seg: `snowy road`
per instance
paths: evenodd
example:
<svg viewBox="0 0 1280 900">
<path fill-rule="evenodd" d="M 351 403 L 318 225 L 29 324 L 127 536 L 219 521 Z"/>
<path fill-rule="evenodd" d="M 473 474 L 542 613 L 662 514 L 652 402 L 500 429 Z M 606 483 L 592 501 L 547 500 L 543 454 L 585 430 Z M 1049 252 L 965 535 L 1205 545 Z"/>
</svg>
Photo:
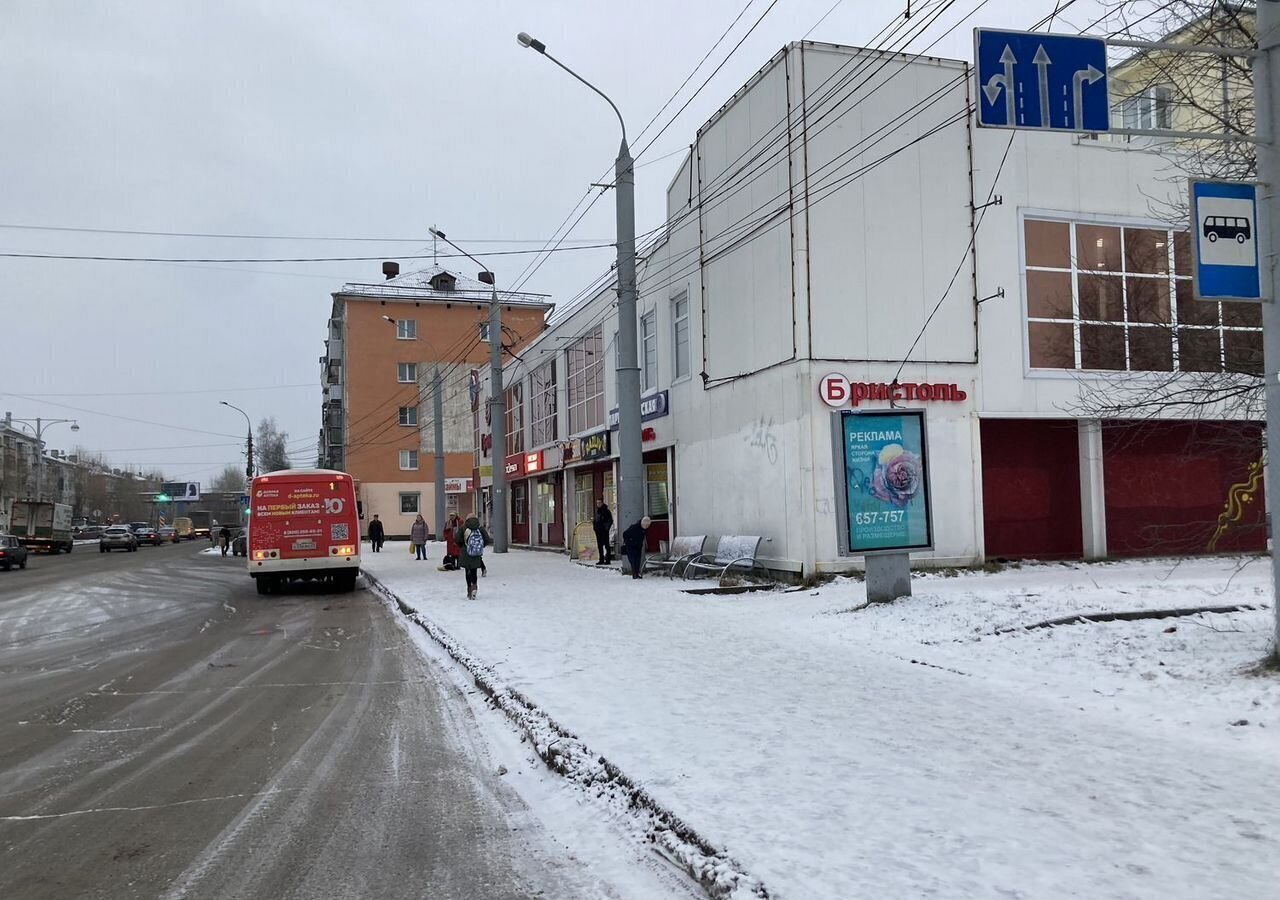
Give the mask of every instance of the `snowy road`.
<svg viewBox="0 0 1280 900">
<path fill-rule="evenodd" d="M 385 607 L 367 592 L 258 598 L 239 561 L 199 555 L 179 547 L 89 560 L 67 557 L 20 574 L 40 577 L 0 580 L 0 897 L 381 898 L 636 897 L 675 896 L 652 871 L 627 879 L 626 890 L 602 881 L 547 831 L 489 760 L 487 744 L 458 685 L 421 657 Z"/>
</svg>

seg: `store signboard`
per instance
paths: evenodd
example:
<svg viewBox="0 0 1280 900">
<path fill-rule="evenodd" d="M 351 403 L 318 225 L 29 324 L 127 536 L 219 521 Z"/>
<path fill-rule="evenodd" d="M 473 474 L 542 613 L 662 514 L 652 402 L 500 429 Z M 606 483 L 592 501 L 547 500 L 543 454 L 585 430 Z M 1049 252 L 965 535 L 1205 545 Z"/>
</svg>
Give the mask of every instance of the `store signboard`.
<svg viewBox="0 0 1280 900">
<path fill-rule="evenodd" d="M 610 433 L 606 431 L 599 431 L 575 440 L 575 457 L 584 460 L 591 460 L 610 456 Z"/>
<path fill-rule="evenodd" d="M 472 491 L 472 478 L 468 477 L 447 477 L 445 480 L 445 494 L 468 493 Z M 491 474 L 491 467 L 485 467 L 488 471 L 484 474 Z"/>
<path fill-rule="evenodd" d="M 669 411 L 669 392 L 665 390 L 642 397 L 640 403 L 640 418 L 642 422 L 666 416 Z M 608 423 L 611 430 L 618 429 L 620 421 L 619 411 L 616 407 L 609 411 Z"/>
<path fill-rule="evenodd" d="M 927 439 L 924 413 L 921 409 L 865 412 L 842 411 L 839 416 L 839 439 L 843 460 L 844 535 L 847 552 L 854 555 L 873 553 L 927 550 L 933 547 Z"/>
</svg>

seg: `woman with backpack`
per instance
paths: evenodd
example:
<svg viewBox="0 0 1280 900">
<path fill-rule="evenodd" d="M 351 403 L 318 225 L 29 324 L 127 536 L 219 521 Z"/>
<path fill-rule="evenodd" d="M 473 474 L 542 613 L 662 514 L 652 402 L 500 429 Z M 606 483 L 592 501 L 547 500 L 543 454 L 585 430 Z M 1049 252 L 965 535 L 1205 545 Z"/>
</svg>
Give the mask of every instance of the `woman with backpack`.
<svg viewBox="0 0 1280 900">
<path fill-rule="evenodd" d="M 468 600 L 474 600 L 477 592 L 477 570 L 484 566 L 483 557 L 484 546 L 492 544 L 492 539 L 489 533 L 474 515 L 467 518 L 465 522 L 455 530 L 454 539 L 460 549 L 459 565 L 465 570 Z"/>
</svg>

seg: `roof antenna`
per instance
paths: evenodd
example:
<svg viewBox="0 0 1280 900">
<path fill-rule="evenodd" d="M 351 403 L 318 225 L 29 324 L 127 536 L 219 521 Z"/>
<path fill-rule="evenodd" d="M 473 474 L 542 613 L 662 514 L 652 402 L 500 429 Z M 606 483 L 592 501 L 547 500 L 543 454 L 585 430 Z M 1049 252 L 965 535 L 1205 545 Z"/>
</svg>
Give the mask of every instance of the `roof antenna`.
<svg viewBox="0 0 1280 900">
<path fill-rule="evenodd" d="M 910 0 L 907 0 L 905 13 L 904 16 L 904 20 L 909 20 L 911 17 L 911 7 Z"/>
</svg>

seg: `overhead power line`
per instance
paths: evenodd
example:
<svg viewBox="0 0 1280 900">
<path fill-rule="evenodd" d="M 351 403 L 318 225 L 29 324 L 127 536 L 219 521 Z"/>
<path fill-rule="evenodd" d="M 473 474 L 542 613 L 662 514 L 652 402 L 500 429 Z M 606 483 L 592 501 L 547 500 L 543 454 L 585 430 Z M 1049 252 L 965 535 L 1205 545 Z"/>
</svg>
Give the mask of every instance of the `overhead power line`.
<svg viewBox="0 0 1280 900">
<path fill-rule="evenodd" d="M 0 252 L 0 258 L 15 258 L 90 261 L 158 263 L 176 264 L 189 263 L 230 263 L 234 264 L 251 263 L 313 263 L 336 262 L 378 261 L 390 258 L 401 260 L 421 260 L 441 258 L 462 258 L 463 254 L 444 254 L 407 255 L 386 254 L 375 256 L 333 257 L 251 258 L 187 258 L 64 254 L 11 252 Z M 561 246 L 547 250 L 522 250 L 492 251 L 486 256 L 505 256 L 537 254 L 547 252 L 566 252 L 614 246 L 611 242 L 570 247 Z"/>
<path fill-rule="evenodd" d="M 274 234 L 259 234 L 183 231 L 171 231 L 60 225 L 11 223 L 0 223 L 0 229 L 71 233 L 80 233 L 112 235 L 232 240 L 270 240 L 324 242 L 399 243 L 411 243 L 419 245 L 430 242 L 432 238 L 428 235 L 401 238 L 395 237 L 337 236 Z M 499 238 L 459 238 L 459 243 L 474 244 L 539 244 L 547 242 L 547 238 L 531 239 Z M 575 239 L 575 243 L 605 241 L 604 237 Z"/>
</svg>

